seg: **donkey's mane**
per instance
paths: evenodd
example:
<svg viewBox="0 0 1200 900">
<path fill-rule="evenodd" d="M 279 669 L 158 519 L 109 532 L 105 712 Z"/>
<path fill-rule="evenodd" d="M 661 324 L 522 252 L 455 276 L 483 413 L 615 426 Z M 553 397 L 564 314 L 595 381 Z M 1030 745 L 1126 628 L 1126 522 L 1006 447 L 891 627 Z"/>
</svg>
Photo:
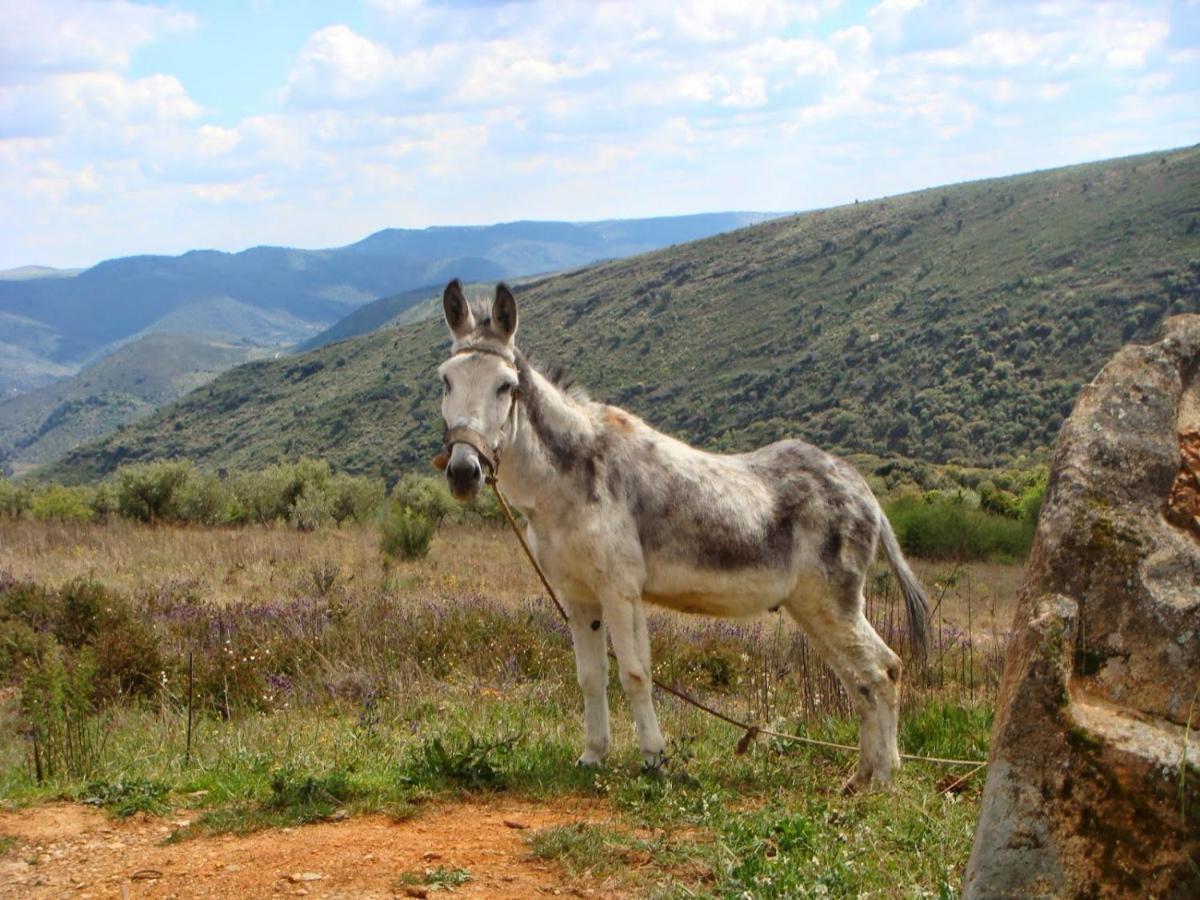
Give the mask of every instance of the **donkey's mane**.
<svg viewBox="0 0 1200 900">
<path fill-rule="evenodd" d="M 535 359 L 530 357 L 518 349 L 515 351 L 519 365 L 523 364 L 548 380 L 568 402 L 581 407 L 585 407 L 592 402 L 585 389 L 577 384 L 574 377 L 563 364 L 555 364 L 548 367 L 543 366 Z"/>
</svg>

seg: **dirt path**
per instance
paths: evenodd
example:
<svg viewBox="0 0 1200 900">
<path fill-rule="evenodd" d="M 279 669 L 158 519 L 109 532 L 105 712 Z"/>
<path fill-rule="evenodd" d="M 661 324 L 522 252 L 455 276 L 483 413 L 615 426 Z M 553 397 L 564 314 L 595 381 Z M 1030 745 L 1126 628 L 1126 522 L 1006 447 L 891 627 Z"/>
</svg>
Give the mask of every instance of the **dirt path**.
<svg viewBox="0 0 1200 900">
<path fill-rule="evenodd" d="M 610 818 L 600 804 L 571 800 L 544 804 L 501 800 L 436 806 L 403 823 L 378 815 L 242 836 L 201 837 L 168 846 L 161 842 L 188 814 L 120 821 L 88 807 L 66 803 L 16 811 L 0 811 L 0 839 L 16 839 L 0 857 L 0 897 L 150 898 L 311 896 L 364 898 L 410 896 L 396 881 L 401 874 L 437 867 L 468 869 L 472 879 L 449 893 L 430 890 L 429 897 L 526 898 L 540 896 L 619 896 L 612 885 L 566 886 L 558 869 L 531 856 L 523 837 L 535 829 L 576 821 L 603 822 Z M 528 831 L 505 822 L 528 826 Z"/>
</svg>

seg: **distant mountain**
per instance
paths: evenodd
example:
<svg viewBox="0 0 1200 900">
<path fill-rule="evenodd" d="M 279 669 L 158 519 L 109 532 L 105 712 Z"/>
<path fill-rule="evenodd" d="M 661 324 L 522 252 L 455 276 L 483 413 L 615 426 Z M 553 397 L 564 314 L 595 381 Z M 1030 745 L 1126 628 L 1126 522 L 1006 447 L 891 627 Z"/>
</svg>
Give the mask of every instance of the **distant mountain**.
<svg viewBox="0 0 1200 900">
<path fill-rule="evenodd" d="M 305 341 L 368 302 L 446 280 L 452 273 L 465 279 L 490 280 L 561 269 L 664 246 L 677 241 L 729 230 L 768 216 L 756 213 L 722 213 L 702 215 L 599 223 L 521 222 L 479 227 L 442 227 L 419 230 L 389 229 L 343 248 L 314 251 L 261 246 L 238 253 L 197 250 L 178 256 L 138 256 L 107 261 L 74 275 L 41 267 L 25 267 L 0 276 L 0 343 L 22 352 L 16 363 L 0 368 L 0 396 L 32 388 L 65 366 L 68 371 L 107 353 L 140 334 L 163 331 L 225 336 L 271 343 Z"/>
<path fill-rule="evenodd" d="M 1166 315 L 1200 310 L 1200 147 L 945 187 L 796 216 L 539 281 L 520 291 L 520 346 L 546 364 L 565 363 L 594 397 L 621 404 L 677 436 L 715 450 L 745 449 L 787 436 L 803 437 L 834 451 L 984 465 L 1042 459 L 1081 388 L 1124 342 L 1151 338 Z M 323 456 L 340 469 L 389 477 L 425 466 L 440 437 L 439 388 L 434 370 L 449 348 L 444 325 L 438 317 L 398 328 L 388 327 L 295 357 L 240 366 L 143 421 L 99 443 L 78 449 L 45 474 L 78 481 L 99 478 L 124 462 L 184 456 L 208 467 L 251 468 L 304 455 Z"/>
<path fill-rule="evenodd" d="M 34 265 L 28 265 L 9 269 L 0 270 L 0 280 L 28 280 L 44 278 L 72 277 L 80 273 L 84 269 L 60 269 L 51 267 Z"/>
<path fill-rule="evenodd" d="M 445 284 L 444 282 L 374 301 L 359 308 L 324 331 L 300 345 L 296 350 L 305 352 L 339 341 L 371 332 L 386 325 L 399 326 L 418 321 L 431 315 L 441 315 L 441 295 Z M 532 278 L 507 278 L 508 283 L 512 286 L 520 286 L 539 280 L 539 275 Z M 466 289 L 482 291 L 495 284 L 476 283 L 466 282 Z"/>
<path fill-rule="evenodd" d="M 78 374 L 0 403 L 0 469 L 19 475 L 84 443 L 109 434 L 119 426 L 131 423 L 202 385 L 233 366 L 267 355 L 270 351 L 257 346 L 229 344 L 190 335 L 152 334 L 126 344 L 109 356 L 84 368 Z"/>
<path fill-rule="evenodd" d="M 300 345 L 298 351 L 303 352 L 370 332 L 396 320 L 408 311 L 428 300 L 438 298 L 440 303 L 440 293 L 445 284 L 436 286 L 431 285 L 376 300 L 361 307 Z"/>
</svg>

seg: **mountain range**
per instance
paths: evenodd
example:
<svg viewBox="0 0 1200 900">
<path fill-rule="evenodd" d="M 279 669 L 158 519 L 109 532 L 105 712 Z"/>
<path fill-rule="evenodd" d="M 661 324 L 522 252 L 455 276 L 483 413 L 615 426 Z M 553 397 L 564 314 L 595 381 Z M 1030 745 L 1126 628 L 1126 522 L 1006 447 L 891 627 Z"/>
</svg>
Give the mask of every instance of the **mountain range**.
<svg viewBox="0 0 1200 900">
<path fill-rule="evenodd" d="M 971 465 L 1026 464 L 1043 458 L 1081 387 L 1125 341 L 1149 339 L 1167 314 L 1200 311 L 1200 148 L 1194 147 L 938 188 L 773 220 L 724 234 L 539 280 L 520 289 L 520 345 L 547 365 L 566 364 L 595 397 L 622 405 L 683 439 L 717 450 L 739 450 L 794 435 L 830 449 Z M 440 437 L 436 367 L 448 350 L 445 327 L 438 316 L 350 337 L 293 357 L 243 364 L 147 418 L 98 443 L 74 450 L 45 474 L 68 480 L 95 480 L 125 462 L 184 456 L 212 468 L 251 468 L 304 455 L 325 457 L 342 470 L 393 477 L 424 464 Z M 449 270 L 442 273 L 478 279 L 478 272 Z"/>
<path fill-rule="evenodd" d="M 452 273 L 468 279 L 495 279 L 569 268 L 714 234 L 770 217 L 759 213 L 719 213 L 702 215 L 588 223 L 516 222 L 488 226 L 382 230 L 346 247 L 321 250 L 257 247 L 236 253 L 197 249 L 179 256 L 136 256 L 106 261 L 78 273 L 27 266 L 0 277 L 0 342 L 42 361 L 46 381 L 54 375 L 53 366 L 77 367 L 146 332 L 203 334 L 273 345 L 294 343 L 310 338 L 358 307 L 376 299 L 443 281 Z M 0 395 L 17 392 L 36 378 L 18 384 L 11 379 L 0 385 Z"/>
<path fill-rule="evenodd" d="M 490 226 L 384 230 L 342 248 L 312 251 L 262 246 L 238 253 L 194 251 L 178 256 L 142 256 L 111 260 L 82 271 L 30 266 L 0 272 L 0 467 L 21 472 L 82 441 L 106 435 L 246 359 L 290 351 L 298 342 L 318 343 L 370 329 L 430 295 L 452 273 L 468 278 L 497 279 L 568 268 L 706 236 L 769 218 L 771 214 L 737 212 L 601 222 L 514 222 Z M 176 341 L 179 353 L 163 353 L 166 336 Z"/>
</svg>

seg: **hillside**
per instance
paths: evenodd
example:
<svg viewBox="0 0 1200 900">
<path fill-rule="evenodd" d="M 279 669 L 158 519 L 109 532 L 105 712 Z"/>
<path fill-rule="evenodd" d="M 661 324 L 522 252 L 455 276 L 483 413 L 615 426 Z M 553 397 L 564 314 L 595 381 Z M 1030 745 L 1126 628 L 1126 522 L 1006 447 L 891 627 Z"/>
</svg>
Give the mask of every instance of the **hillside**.
<svg viewBox="0 0 1200 900">
<path fill-rule="evenodd" d="M 680 437 L 717 449 L 746 448 L 789 435 L 804 437 L 832 450 L 986 464 L 1017 461 L 1047 448 L 1080 388 L 1125 341 L 1150 338 L 1166 314 L 1200 309 L 1200 147 L 941 188 L 780 219 L 717 237 L 548 279 L 521 291 L 521 346 L 544 363 L 565 363 L 594 396 L 624 405 Z M 206 466 L 244 467 L 312 453 L 350 471 L 395 476 L 404 469 L 425 464 L 440 435 L 435 368 L 449 344 L 441 321 L 427 320 L 334 344 L 296 358 L 241 366 L 142 423 L 73 454 L 46 474 L 73 479 L 95 479 L 125 461 L 185 455 Z"/>
<path fill-rule="evenodd" d="M 152 334 L 130 343 L 73 376 L 22 395 L 0 402 L 0 470 L 19 474 L 55 458 L 84 443 L 111 433 L 117 427 L 137 420 L 215 378 L 222 371 L 272 352 L 268 349 L 244 344 L 236 345 L 188 335 Z"/>
<path fill-rule="evenodd" d="M 368 333 L 389 324 L 398 327 L 432 316 L 442 314 L 441 297 L 445 282 L 373 301 L 359 308 L 324 331 L 300 345 L 297 350 L 302 352 L 316 349 L 332 343 Z M 469 292 L 480 294 L 493 287 L 494 283 L 468 282 L 465 287 Z M 542 275 L 528 278 L 515 277 L 506 280 L 512 286 L 517 287 L 541 280 Z"/>
<path fill-rule="evenodd" d="M 30 388 L 57 366 L 76 367 L 105 354 L 132 337 L 151 331 L 229 336 L 266 343 L 304 341 L 371 300 L 447 280 L 451 273 L 470 279 L 493 279 L 556 270 L 647 250 L 731 229 L 766 216 L 753 213 L 719 213 L 621 222 L 517 222 L 490 226 L 384 230 L 346 247 L 322 250 L 258 247 L 234 254 L 201 249 L 178 256 L 141 256 L 105 261 L 78 274 L 27 266 L 0 277 L 0 322 L 32 322 L 41 328 L 34 343 L 24 341 L 30 327 L 11 332 L 6 324 L 1 339 L 31 360 L 10 377 L 0 368 L 0 396 Z M 27 368 L 44 373 L 22 378 Z"/>
</svg>

